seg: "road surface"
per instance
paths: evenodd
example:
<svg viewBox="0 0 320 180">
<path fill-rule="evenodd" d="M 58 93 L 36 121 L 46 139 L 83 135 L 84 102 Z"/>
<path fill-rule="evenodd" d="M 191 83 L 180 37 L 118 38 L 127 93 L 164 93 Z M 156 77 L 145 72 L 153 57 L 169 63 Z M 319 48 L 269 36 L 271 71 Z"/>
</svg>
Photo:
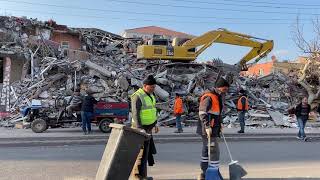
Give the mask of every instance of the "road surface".
<svg viewBox="0 0 320 180">
<path fill-rule="evenodd" d="M 0 148 L 0 160 L 1 174 L 0 179 L 21 180 L 63 180 L 90 180 L 94 179 L 104 149 L 104 145 L 78 145 L 74 146 L 59 146 L 37 147 L 16 147 Z M 280 178 L 293 179 L 297 177 L 304 179 L 308 177 L 314 177 L 320 180 L 320 142 L 295 142 L 291 141 L 285 142 L 282 141 L 278 142 L 252 142 L 231 142 L 230 146 L 232 150 L 234 158 L 242 164 L 248 172 L 248 179 L 257 178 L 261 179 L 272 178 Z M 157 162 L 155 166 L 150 168 L 149 174 L 156 179 L 195 179 L 199 171 L 200 143 L 195 141 L 194 143 L 175 143 L 157 144 L 158 154 L 155 158 Z M 227 178 L 227 165 L 228 157 L 224 145 L 221 145 L 222 151 L 222 172 Z"/>
</svg>

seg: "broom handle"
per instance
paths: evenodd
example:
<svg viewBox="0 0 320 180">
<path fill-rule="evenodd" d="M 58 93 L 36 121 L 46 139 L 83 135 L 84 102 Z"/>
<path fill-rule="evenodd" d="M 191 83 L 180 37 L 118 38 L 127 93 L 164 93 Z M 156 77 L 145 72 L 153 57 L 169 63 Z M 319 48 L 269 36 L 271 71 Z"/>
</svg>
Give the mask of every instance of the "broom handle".
<svg viewBox="0 0 320 180">
<path fill-rule="evenodd" d="M 210 163 L 211 159 L 211 134 L 207 134 L 208 140 L 208 145 L 207 143 L 208 149 L 208 165 Z"/>
<path fill-rule="evenodd" d="M 210 147 L 211 143 L 211 133 L 209 133 L 207 132 L 208 128 L 205 124 L 205 129 L 207 136 L 208 142 L 207 147 L 208 145 L 208 165 L 210 163 L 211 157 L 211 145 Z M 211 117 L 210 118 L 210 113 L 208 116 L 209 121 Z M 212 128 L 210 126 L 210 122 L 209 124 L 209 128 Z"/>
<path fill-rule="evenodd" d="M 223 133 L 221 132 L 222 135 L 226 146 L 227 148 L 228 153 L 231 160 L 232 163 L 233 161 L 232 154 L 231 153 L 227 142 L 225 137 Z"/>
</svg>

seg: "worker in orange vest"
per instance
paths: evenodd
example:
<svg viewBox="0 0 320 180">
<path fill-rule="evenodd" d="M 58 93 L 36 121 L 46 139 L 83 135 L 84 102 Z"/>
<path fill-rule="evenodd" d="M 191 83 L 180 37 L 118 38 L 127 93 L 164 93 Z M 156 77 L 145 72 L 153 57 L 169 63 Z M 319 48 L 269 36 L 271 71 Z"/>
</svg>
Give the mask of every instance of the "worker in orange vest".
<svg viewBox="0 0 320 180">
<path fill-rule="evenodd" d="M 181 94 L 176 93 L 174 105 L 174 114 L 176 118 L 176 126 L 177 130 L 173 132 L 176 133 L 182 133 L 183 131 L 181 121 L 181 117 L 183 113 L 183 101 L 180 95 Z"/>
<path fill-rule="evenodd" d="M 244 133 L 245 123 L 245 114 L 249 109 L 249 105 L 247 96 L 244 90 L 242 89 L 239 91 L 240 95 L 240 96 L 237 103 L 238 119 L 240 123 L 240 127 L 241 129 L 237 132 L 240 133 Z"/>
<path fill-rule="evenodd" d="M 208 167 L 217 171 L 219 175 L 219 179 L 223 179 L 219 171 L 219 163 L 220 153 L 219 144 L 217 138 L 219 139 L 222 128 L 222 120 L 221 116 L 223 108 L 223 104 L 222 95 L 228 91 L 229 87 L 229 83 L 223 78 L 220 78 L 216 81 L 215 86 L 210 86 L 211 82 L 207 82 L 207 86 L 208 91 L 203 94 L 200 99 L 199 110 L 199 118 L 197 128 L 197 132 L 202 138 L 203 145 L 202 146 L 202 154 L 201 161 L 200 165 L 202 172 L 198 178 L 200 180 L 204 180 Z M 208 139 L 206 130 L 211 131 L 211 142 L 212 146 L 210 145 L 210 157 L 208 157 Z"/>
</svg>

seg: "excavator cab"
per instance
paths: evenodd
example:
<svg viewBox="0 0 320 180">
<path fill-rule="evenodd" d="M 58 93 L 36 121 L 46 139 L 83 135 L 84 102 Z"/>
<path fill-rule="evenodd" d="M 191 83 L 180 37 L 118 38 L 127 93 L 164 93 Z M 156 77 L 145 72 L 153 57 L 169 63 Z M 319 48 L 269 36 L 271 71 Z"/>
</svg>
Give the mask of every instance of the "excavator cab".
<svg viewBox="0 0 320 180">
<path fill-rule="evenodd" d="M 159 46 L 170 46 L 171 43 L 170 43 L 168 39 L 161 39 L 157 38 L 153 38 L 149 40 L 148 41 L 148 45 Z"/>
</svg>

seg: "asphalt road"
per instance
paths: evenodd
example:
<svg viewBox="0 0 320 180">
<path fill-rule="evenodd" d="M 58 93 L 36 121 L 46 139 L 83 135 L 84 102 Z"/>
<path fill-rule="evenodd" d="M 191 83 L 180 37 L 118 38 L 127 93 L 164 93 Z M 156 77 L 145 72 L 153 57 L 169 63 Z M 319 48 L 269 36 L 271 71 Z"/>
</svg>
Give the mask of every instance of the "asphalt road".
<svg viewBox="0 0 320 180">
<path fill-rule="evenodd" d="M 0 148 L 0 160 L 1 174 L 0 179 L 21 180 L 63 180 L 73 180 L 94 179 L 104 148 L 102 145 L 78 145 L 74 146 L 60 146 L 38 147 L 16 147 Z M 261 179 L 276 178 L 293 179 L 297 178 L 304 179 L 311 177 L 315 179 L 320 179 L 320 142 L 296 142 L 292 141 L 284 142 L 260 142 L 231 142 L 230 146 L 232 150 L 234 158 L 239 161 L 249 173 L 247 177 L 250 179 L 256 178 Z M 192 143 L 169 143 L 157 145 L 158 153 L 156 157 L 157 164 L 150 168 L 149 174 L 156 179 L 195 179 L 199 171 L 200 143 L 196 142 Z M 227 165 L 228 157 L 224 145 L 221 145 L 222 151 L 222 172 L 227 178 Z"/>
</svg>

